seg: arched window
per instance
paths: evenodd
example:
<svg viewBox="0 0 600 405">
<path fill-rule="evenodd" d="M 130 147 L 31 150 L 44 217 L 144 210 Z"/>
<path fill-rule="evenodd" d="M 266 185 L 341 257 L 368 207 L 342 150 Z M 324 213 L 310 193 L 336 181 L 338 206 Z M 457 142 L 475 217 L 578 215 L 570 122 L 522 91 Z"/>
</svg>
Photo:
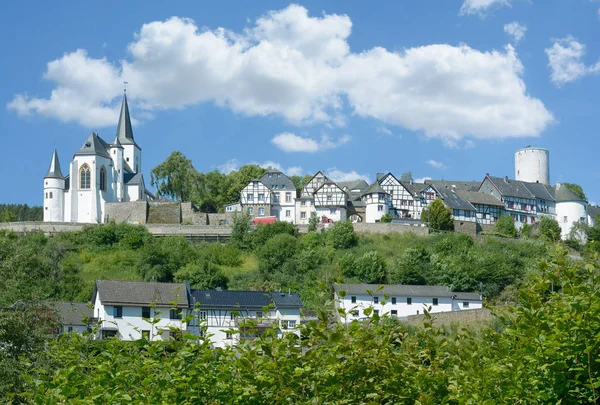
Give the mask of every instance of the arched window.
<svg viewBox="0 0 600 405">
<path fill-rule="evenodd" d="M 91 179 L 91 174 L 90 167 L 86 164 L 85 164 L 81 167 L 80 172 L 80 189 L 90 189 Z"/>
<path fill-rule="evenodd" d="M 100 174 L 99 179 L 100 184 L 99 186 L 101 191 L 106 191 L 106 170 L 104 166 L 102 166 L 100 170 Z"/>
<path fill-rule="evenodd" d="M 49 194 L 49 199 L 52 199 L 53 198 L 53 194 L 51 191 Z"/>
<path fill-rule="evenodd" d="M 45 198 L 48 199 L 48 192 L 45 193 Z"/>
</svg>

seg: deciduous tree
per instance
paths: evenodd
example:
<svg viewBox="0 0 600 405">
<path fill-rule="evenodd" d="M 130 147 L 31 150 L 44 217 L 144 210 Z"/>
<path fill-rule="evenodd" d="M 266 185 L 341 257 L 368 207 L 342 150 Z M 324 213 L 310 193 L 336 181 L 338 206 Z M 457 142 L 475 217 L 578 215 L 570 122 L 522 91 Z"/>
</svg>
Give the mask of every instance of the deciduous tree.
<svg viewBox="0 0 600 405">
<path fill-rule="evenodd" d="M 452 210 L 444 205 L 440 199 L 435 199 L 428 207 L 423 210 L 421 217 L 422 223 L 427 224 L 431 230 L 445 230 L 449 231 L 454 229 L 454 220 L 452 214 Z"/>
</svg>

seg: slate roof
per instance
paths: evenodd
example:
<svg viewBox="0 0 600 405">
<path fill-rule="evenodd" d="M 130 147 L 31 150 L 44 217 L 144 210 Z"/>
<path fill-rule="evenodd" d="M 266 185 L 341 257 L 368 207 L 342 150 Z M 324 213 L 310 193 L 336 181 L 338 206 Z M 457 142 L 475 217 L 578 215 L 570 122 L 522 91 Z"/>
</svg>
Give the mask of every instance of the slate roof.
<svg viewBox="0 0 600 405">
<path fill-rule="evenodd" d="M 84 143 L 80 148 L 75 154 L 74 156 L 83 155 L 93 155 L 102 156 L 110 159 L 110 152 L 109 154 L 110 145 L 100 138 L 96 132 L 92 132 L 88 137 Z"/>
<path fill-rule="evenodd" d="M 589 216 L 594 219 L 596 218 L 596 216 L 600 215 L 600 207 L 592 205 L 588 205 L 587 207 L 587 211 Z"/>
<path fill-rule="evenodd" d="M 552 200 L 554 199 L 551 192 L 549 191 L 552 187 L 540 183 L 522 182 L 525 187 L 534 195 L 536 199 L 548 200 Z"/>
<path fill-rule="evenodd" d="M 425 187 L 426 189 L 426 185 L 422 183 L 406 182 L 401 181 L 400 184 L 410 193 L 415 197 L 417 197 L 421 198 L 421 192 Z"/>
<path fill-rule="evenodd" d="M 49 168 L 47 173 L 44 178 L 56 178 L 63 179 L 64 177 L 62 173 L 56 149 L 54 149 L 54 150 Z"/>
<path fill-rule="evenodd" d="M 427 185 L 431 184 L 438 189 L 446 188 L 451 190 L 454 185 L 456 190 L 475 191 L 479 189 L 481 182 L 477 181 L 460 181 L 438 180 L 426 180 L 423 182 Z"/>
<path fill-rule="evenodd" d="M 553 196 L 554 196 L 556 202 L 579 201 L 586 202 L 586 201 L 573 192 L 567 187 L 561 184 L 557 184 L 555 188 L 554 187 L 554 192 Z"/>
<path fill-rule="evenodd" d="M 384 190 L 378 182 L 374 182 L 360 194 L 362 196 L 375 193 L 380 194 L 378 193 L 389 194 L 389 193 Z"/>
<path fill-rule="evenodd" d="M 134 139 L 130 116 L 126 94 L 124 93 L 119 119 L 116 136 L 119 140 L 121 144 L 131 145 L 131 144 L 135 145 L 139 147 L 136 143 Z"/>
<path fill-rule="evenodd" d="M 438 190 L 439 194 L 445 205 L 452 209 L 462 210 L 469 211 L 477 211 L 469 202 L 462 199 L 457 193 L 447 189 L 442 189 Z"/>
<path fill-rule="evenodd" d="M 93 310 L 90 308 L 88 303 L 74 302 L 47 302 L 46 305 L 51 309 L 56 311 L 59 320 L 63 325 L 84 326 L 88 324 L 82 320 L 85 318 L 91 318 L 93 315 Z"/>
<path fill-rule="evenodd" d="M 143 179 L 143 177 L 141 173 L 123 173 L 123 175 L 124 183 L 128 185 L 134 185 L 141 184 Z"/>
<path fill-rule="evenodd" d="M 374 296 L 380 296 L 384 295 L 407 297 L 423 297 L 450 298 L 455 296 L 455 299 L 476 300 L 480 300 L 481 296 L 477 293 L 459 292 L 454 292 L 445 286 L 402 285 L 384 285 L 382 290 L 376 291 L 382 285 L 378 284 L 338 284 L 333 286 L 336 292 L 343 290 L 346 292 L 346 296 L 351 295 L 363 295 L 367 294 L 367 290 L 370 290 Z"/>
<path fill-rule="evenodd" d="M 504 207 L 504 203 L 497 199 L 495 196 L 481 192 L 477 192 L 464 190 L 456 190 L 456 193 L 462 200 L 467 201 L 472 204 L 477 204 L 495 206 Z"/>
<path fill-rule="evenodd" d="M 260 181 L 271 190 L 290 190 L 295 191 L 296 189 L 294 184 L 288 176 L 278 170 L 269 168 L 265 174 L 260 178 Z"/>
<path fill-rule="evenodd" d="M 260 309 L 271 304 L 281 308 L 297 307 L 301 307 L 302 303 L 299 297 L 296 293 L 281 293 L 258 291 L 210 290 L 199 290 L 191 289 L 192 306 L 199 302 L 200 308 L 212 307 L 227 308 L 256 308 Z"/>
<path fill-rule="evenodd" d="M 188 297 L 186 284 L 182 283 L 171 283 L 149 282 L 129 281 L 97 280 L 94 288 L 93 301 L 95 302 L 98 293 L 103 305 L 147 306 L 150 304 L 163 307 L 172 307 L 175 301 L 178 308 L 184 308 L 188 307 Z"/>
<path fill-rule="evenodd" d="M 503 196 L 531 199 L 535 199 L 534 194 L 530 192 L 523 182 L 499 177 L 488 176 L 488 177 Z"/>
<path fill-rule="evenodd" d="M 361 191 L 367 188 L 369 185 L 366 181 L 361 179 L 356 179 L 358 180 L 348 181 L 338 182 L 337 184 L 342 188 L 347 188 L 349 192 L 350 191 L 356 189 Z"/>
</svg>

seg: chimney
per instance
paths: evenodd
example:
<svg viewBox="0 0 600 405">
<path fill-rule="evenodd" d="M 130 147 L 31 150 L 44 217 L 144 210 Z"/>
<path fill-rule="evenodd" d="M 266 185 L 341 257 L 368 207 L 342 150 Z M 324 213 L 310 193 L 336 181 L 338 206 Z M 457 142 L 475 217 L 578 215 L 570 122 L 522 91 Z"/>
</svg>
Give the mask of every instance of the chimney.
<svg viewBox="0 0 600 405">
<path fill-rule="evenodd" d="M 505 183 L 508 183 L 508 176 L 505 176 L 504 179 Z"/>
</svg>

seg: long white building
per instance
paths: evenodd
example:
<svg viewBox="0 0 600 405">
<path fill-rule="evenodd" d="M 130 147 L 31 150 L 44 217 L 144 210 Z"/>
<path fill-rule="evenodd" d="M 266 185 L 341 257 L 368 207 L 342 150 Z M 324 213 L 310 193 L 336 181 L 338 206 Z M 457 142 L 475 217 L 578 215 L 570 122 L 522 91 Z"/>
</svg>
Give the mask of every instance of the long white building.
<svg viewBox="0 0 600 405">
<path fill-rule="evenodd" d="M 375 284 L 340 284 L 334 286 L 334 304 L 336 308 L 343 308 L 348 316 L 339 319 L 340 321 L 346 323 L 367 318 L 375 314 L 382 316 L 386 315 L 391 317 L 402 318 L 413 315 L 423 314 L 426 309 L 433 313 L 478 309 L 482 308 L 482 296 L 476 293 L 454 292 L 444 286 L 392 285 L 385 285 L 380 289 L 381 285 Z M 367 308 L 371 311 L 370 315 L 364 313 Z"/>
</svg>

